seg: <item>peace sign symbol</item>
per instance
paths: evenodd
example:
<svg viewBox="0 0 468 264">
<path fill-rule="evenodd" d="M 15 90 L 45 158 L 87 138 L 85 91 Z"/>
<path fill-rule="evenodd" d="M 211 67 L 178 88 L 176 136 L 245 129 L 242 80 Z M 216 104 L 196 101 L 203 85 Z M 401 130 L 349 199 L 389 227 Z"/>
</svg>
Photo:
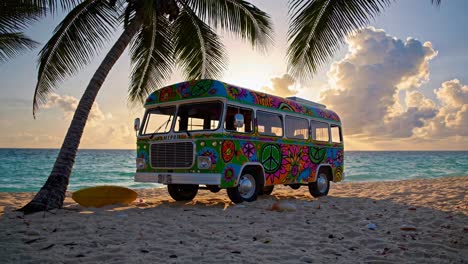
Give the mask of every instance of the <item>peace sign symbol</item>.
<svg viewBox="0 0 468 264">
<path fill-rule="evenodd" d="M 273 173 L 277 171 L 280 167 L 281 163 L 281 154 L 280 149 L 278 145 L 271 144 L 267 144 L 262 148 L 261 161 L 267 173 Z"/>
</svg>

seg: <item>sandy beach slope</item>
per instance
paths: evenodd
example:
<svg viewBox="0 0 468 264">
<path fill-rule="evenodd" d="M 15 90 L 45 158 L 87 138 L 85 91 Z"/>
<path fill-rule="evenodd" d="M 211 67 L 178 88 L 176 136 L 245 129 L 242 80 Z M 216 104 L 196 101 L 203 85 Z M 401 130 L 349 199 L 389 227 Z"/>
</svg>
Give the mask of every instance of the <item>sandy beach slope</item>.
<svg viewBox="0 0 468 264">
<path fill-rule="evenodd" d="M 256 202 L 237 205 L 230 203 L 224 190 L 216 194 L 204 190 L 190 203 L 174 202 L 167 194 L 166 189 L 150 189 L 138 191 L 143 202 L 125 206 L 112 206 L 98 209 L 81 207 L 68 198 L 64 209 L 24 216 L 14 210 L 28 201 L 33 193 L 0 193 L 0 263 L 273 263 L 468 263 L 468 176 L 388 182 L 333 184 L 329 196 L 318 199 L 311 198 L 306 187 L 296 190 L 285 187 L 276 188 L 271 196 L 262 197 Z M 297 210 L 279 212 L 270 210 L 272 205 L 279 200 Z"/>
</svg>

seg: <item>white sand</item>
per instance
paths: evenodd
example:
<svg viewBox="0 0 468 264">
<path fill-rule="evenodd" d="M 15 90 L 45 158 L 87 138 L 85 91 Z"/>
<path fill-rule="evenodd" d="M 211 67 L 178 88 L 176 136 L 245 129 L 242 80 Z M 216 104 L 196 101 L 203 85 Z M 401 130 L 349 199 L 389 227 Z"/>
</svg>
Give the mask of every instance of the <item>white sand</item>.
<svg viewBox="0 0 468 264">
<path fill-rule="evenodd" d="M 237 205 L 230 203 L 224 190 L 216 194 L 201 190 L 194 201 L 189 203 L 175 202 L 167 195 L 166 189 L 140 190 L 139 195 L 146 203 L 127 206 L 114 206 L 98 209 L 81 207 L 67 197 L 65 209 L 25 216 L 12 210 L 24 204 L 32 197 L 32 193 L 0 193 L 0 263 L 228 263 L 468 263 L 468 176 L 445 178 L 373 183 L 347 183 L 333 184 L 329 196 L 318 199 L 311 198 L 306 187 L 296 190 L 285 187 L 276 188 L 271 196 L 263 197 L 256 202 Z M 269 210 L 277 200 L 285 201 L 296 207 L 297 211 L 279 212 Z M 406 226 L 416 231 L 404 231 L 399 228 Z M 367 224 L 375 224 L 375 230 L 370 230 Z"/>
</svg>

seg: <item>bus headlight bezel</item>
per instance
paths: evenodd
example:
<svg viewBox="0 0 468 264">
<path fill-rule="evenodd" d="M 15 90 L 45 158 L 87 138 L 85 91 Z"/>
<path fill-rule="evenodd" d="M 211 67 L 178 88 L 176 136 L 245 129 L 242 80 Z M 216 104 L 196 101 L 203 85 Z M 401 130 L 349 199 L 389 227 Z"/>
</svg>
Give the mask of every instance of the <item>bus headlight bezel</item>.
<svg viewBox="0 0 468 264">
<path fill-rule="evenodd" d="M 198 156 L 197 159 L 198 169 L 210 169 L 212 164 L 211 162 L 211 158 L 207 156 Z"/>
<path fill-rule="evenodd" d="M 136 167 L 138 170 L 145 169 L 146 167 L 146 162 L 144 158 L 137 158 L 136 161 Z"/>
</svg>

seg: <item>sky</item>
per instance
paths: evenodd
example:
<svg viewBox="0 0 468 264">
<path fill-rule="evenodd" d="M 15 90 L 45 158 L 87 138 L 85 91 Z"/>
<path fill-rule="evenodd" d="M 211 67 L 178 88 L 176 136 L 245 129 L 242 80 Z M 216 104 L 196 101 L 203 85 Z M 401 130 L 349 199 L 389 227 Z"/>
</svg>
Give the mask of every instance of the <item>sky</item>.
<svg viewBox="0 0 468 264">
<path fill-rule="evenodd" d="M 342 120 L 346 150 L 468 150 L 468 50 L 468 30 L 463 26 L 467 24 L 468 1 L 460 0 L 443 1 L 440 7 L 431 5 L 429 0 L 397 1 L 357 34 L 349 37 L 340 50 L 309 82 L 299 82 L 287 74 L 286 56 L 288 21 L 286 0 L 251 0 L 253 4 L 271 15 L 275 34 L 273 44 L 264 52 L 252 49 L 250 45 L 228 35 L 222 36 L 229 60 L 220 80 L 236 85 L 283 96 L 293 95 L 322 103 L 339 114 Z M 32 115 L 32 99 L 37 77 L 37 63 L 39 48 L 0 65 L 0 148 L 59 148 L 62 142 L 79 99 L 108 47 L 96 59 L 79 73 L 60 84 L 39 112 L 35 120 Z M 132 120 L 143 115 L 143 105 L 128 103 L 127 96 L 130 68 L 129 58 L 126 52 L 110 72 L 99 94 L 83 136 L 80 147 L 91 149 L 134 149 L 136 140 Z M 64 16 L 60 15 L 38 22 L 26 31 L 27 35 L 43 44 L 51 37 L 53 29 Z M 183 76 L 176 71 L 167 81 L 167 85 L 183 81 Z"/>
</svg>

